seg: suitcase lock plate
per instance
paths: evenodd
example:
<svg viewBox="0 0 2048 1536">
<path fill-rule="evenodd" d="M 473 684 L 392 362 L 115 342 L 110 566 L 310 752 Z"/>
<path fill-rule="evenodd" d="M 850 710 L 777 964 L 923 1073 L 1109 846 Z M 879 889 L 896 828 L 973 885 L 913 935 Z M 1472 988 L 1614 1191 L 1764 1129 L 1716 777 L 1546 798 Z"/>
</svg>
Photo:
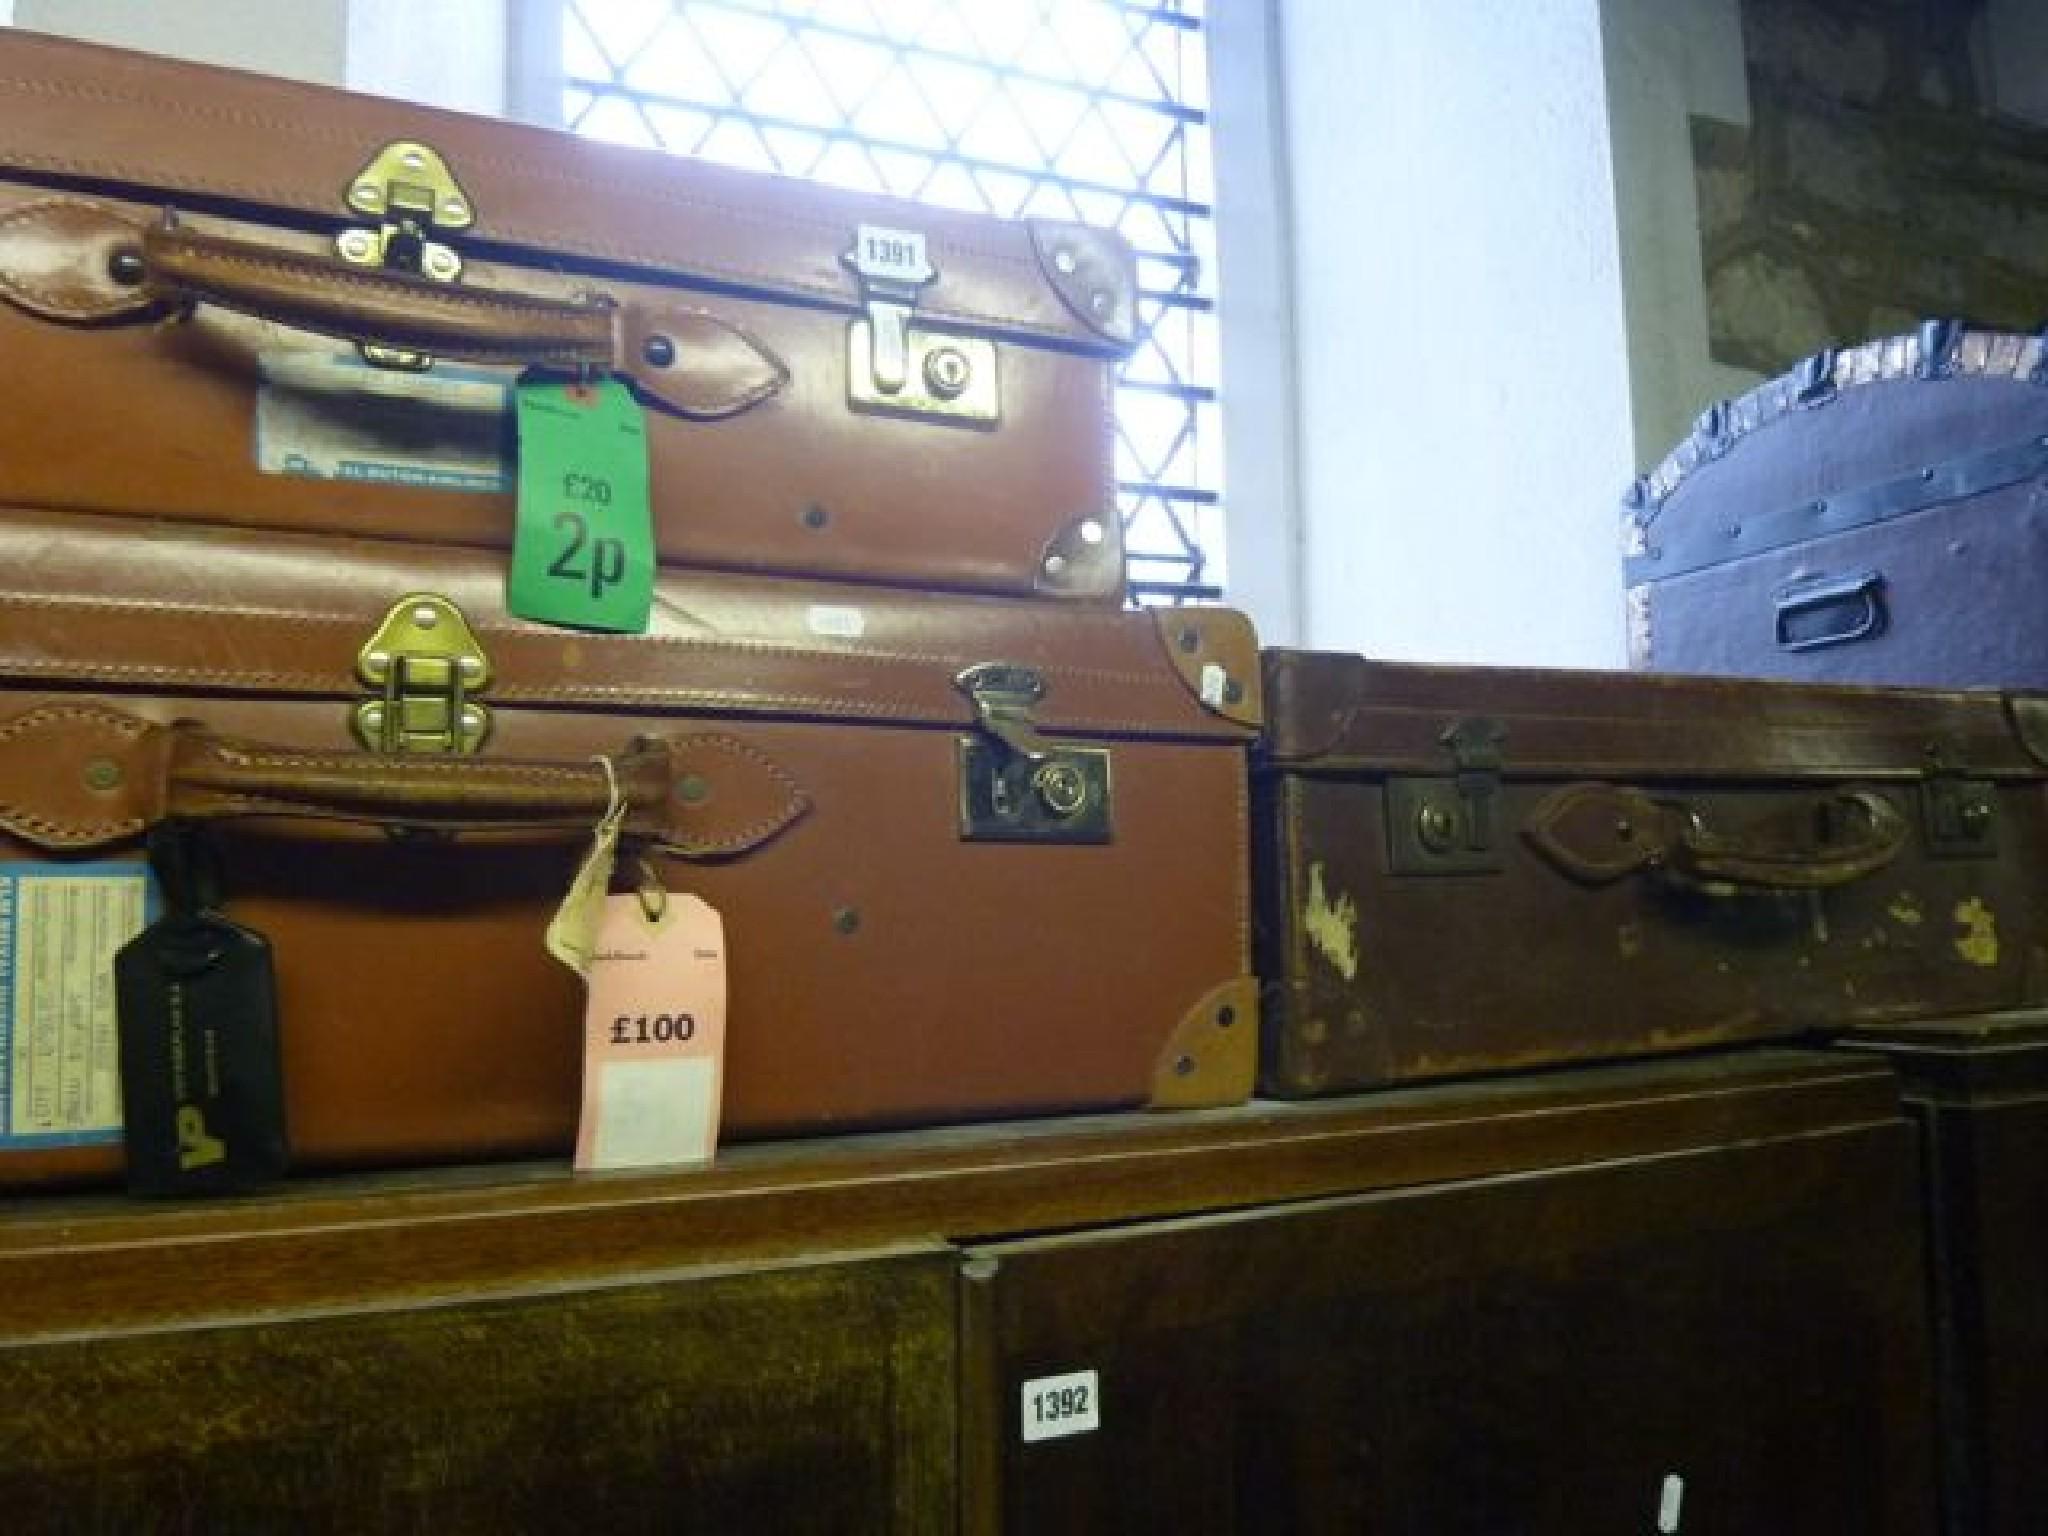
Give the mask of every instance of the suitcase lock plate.
<svg viewBox="0 0 2048 1536">
<path fill-rule="evenodd" d="M 1054 745 L 1039 734 L 1032 711 L 1046 692 L 1042 675 L 1030 668 L 989 662 L 963 671 L 955 681 L 974 705 L 978 732 L 958 740 L 960 837 L 965 841 L 1100 844 L 1112 841 L 1110 758 L 1107 750 Z"/>
<path fill-rule="evenodd" d="M 1396 874 L 1460 874 L 1500 872 L 1505 865 L 1494 827 L 1505 730 L 1497 721 L 1477 717 L 1459 722 L 1439 738 L 1451 755 L 1455 771 L 1451 777 L 1391 777 L 1387 787 L 1387 824 L 1390 870 Z"/>
<path fill-rule="evenodd" d="M 1958 755 L 1940 744 L 1928 748 L 1929 775 L 1922 792 L 1923 832 L 1928 854 L 1938 858 L 1990 858 L 1998 856 L 1998 800 L 1993 783 L 1965 776 Z"/>
<path fill-rule="evenodd" d="M 476 699 L 492 678 L 488 660 L 466 619 L 457 606 L 439 595 L 420 593 L 402 598 L 390 611 L 357 656 L 357 675 L 374 696 L 355 705 L 351 721 L 357 737 L 369 750 L 386 753 L 471 754 L 479 748 L 490 730 L 490 711 Z"/>
<path fill-rule="evenodd" d="M 384 267 L 452 284 L 459 277 L 463 266 L 457 251 L 433 235 L 470 228 L 475 222 L 474 206 L 443 158 L 427 144 L 397 140 L 381 149 L 352 180 L 345 199 L 350 209 L 378 220 L 376 227 L 344 229 L 336 238 L 336 249 L 344 260 L 361 265 Z M 365 344 L 360 349 L 366 361 L 381 366 L 417 372 L 432 365 L 426 354 Z"/>
<path fill-rule="evenodd" d="M 915 231 L 861 225 L 842 261 L 858 277 L 865 318 L 854 320 L 848 331 L 848 397 L 853 408 L 970 424 L 992 424 L 1000 420 L 996 347 L 988 340 L 929 330 L 914 323 L 914 311 L 921 291 L 939 276 L 928 257 L 924 235 Z"/>
</svg>

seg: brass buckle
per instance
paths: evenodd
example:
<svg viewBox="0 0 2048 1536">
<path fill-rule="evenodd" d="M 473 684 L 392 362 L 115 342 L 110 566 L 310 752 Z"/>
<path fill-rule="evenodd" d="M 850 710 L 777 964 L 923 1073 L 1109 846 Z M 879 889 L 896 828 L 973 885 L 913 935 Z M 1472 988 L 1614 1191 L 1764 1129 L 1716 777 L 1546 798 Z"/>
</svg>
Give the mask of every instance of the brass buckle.
<svg viewBox="0 0 2048 1536">
<path fill-rule="evenodd" d="M 479 748 L 490 731 L 490 712 L 476 697 L 490 684 L 491 670 L 486 655 L 461 610 L 448 599 L 431 593 L 414 593 L 396 603 L 358 654 L 357 675 L 374 696 L 356 704 L 351 718 L 355 734 L 365 747 L 381 753 L 470 754 Z"/>
<path fill-rule="evenodd" d="M 336 236 L 336 248 L 342 259 L 356 264 L 388 268 L 451 283 L 460 277 L 463 262 L 452 246 L 432 237 L 437 233 L 467 229 L 475 223 L 474 206 L 441 155 L 424 143 L 400 140 L 384 146 L 352 180 L 344 200 L 351 209 L 379 221 L 374 228 L 348 228 Z M 426 354 L 365 344 L 359 349 L 366 361 L 381 366 L 419 372 L 432 364 Z"/>
</svg>

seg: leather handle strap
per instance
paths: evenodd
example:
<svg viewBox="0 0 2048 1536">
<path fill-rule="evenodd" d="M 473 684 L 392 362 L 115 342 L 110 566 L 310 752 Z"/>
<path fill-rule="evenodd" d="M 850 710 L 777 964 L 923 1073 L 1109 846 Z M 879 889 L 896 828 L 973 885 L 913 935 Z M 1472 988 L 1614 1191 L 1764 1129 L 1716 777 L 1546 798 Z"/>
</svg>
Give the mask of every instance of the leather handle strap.
<svg viewBox="0 0 2048 1536">
<path fill-rule="evenodd" d="M 621 371 L 614 304 L 599 298 L 570 302 L 440 282 L 406 272 L 359 266 L 291 250 L 207 234 L 169 223 L 145 227 L 139 242 L 142 288 L 154 300 L 176 303 L 208 303 L 297 328 L 346 340 L 460 360 L 606 372 Z"/>
<path fill-rule="evenodd" d="M 61 322 L 102 323 L 209 305 L 316 334 L 372 346 L 457 360 L 623 378 L 652 403 L 694 420 L 719 420 L 739 414 L 781 392 L 791 380 L 787 366 L 748 331 L 701 309 L 594 295 L 569 301 L 468 283 L 451 283 L 285 247 L 215 234 L 167 216 L 146 226 L 105 205 L 76 197 L 52 197 L 0 212 L 0 298 L 38 317 Z"/>
<path fill-rule="evenodd" d="M 625 807 L 622 835 L 677 855 L 702 858 L 739 855 L 767 842 L 808 811 L 809 797 L 786 770 L 745 741 L 712 732 L 639 738 L 605 763 L 310 751 L 215 735 L 194 724 L 159 725 L 95 703 L 43 705 L 0 722 L 0 829 L 47 851 L 76 851 L 126 842 L 165 820 L 302 819 L 425 830 L 589 832 L 610 809 L 614 782 Z"/>
<path fill-rule="evenodd" d="M 1798 796 L 1737 827 L 1723 827 L 1692 804 L 1626 787 L 1595 783 L 1567 785 L 1545 798 L 1524 824 L 1523 835 L 1534 848 L 1563 872 L 1587 884 L 1603 884 L 1640 872 L 1659 870 L 1689 882 L 1783 891 L 1818 890 L 1851 884 L 1882 869 L 1898 858 L 1910 835 L 1910 822 L 1887 797 L 1870 791 L 1847 789 Z"/>
</svg>

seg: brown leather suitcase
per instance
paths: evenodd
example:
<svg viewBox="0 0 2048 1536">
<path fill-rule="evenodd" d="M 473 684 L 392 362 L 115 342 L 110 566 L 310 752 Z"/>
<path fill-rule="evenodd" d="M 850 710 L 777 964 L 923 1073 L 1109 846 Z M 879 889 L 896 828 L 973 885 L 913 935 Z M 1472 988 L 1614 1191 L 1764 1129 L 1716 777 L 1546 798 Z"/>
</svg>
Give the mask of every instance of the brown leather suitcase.
<svg viewBox="0 0 2048 1536">
<path fill-rule="evenodd" d="M 2031 1010 L 1892 1025 L 1860 1032 L 1843 1043 L 1881 1055 L 1901 1073 L 1907 1106 L 1920 1121 L 1932 1254 L 1947 1529 L 1957 1536 L 2014 1536 L 2038 1530 L 2048 1499 L 2048 1012 Z"/>
<path fill-rule="evenodd" d="M 506 387 L 520 364 L 627 379 L 646 405 L 658 553 L 672 564 L 1122 602 L 1122 543 L 1112 484 L 1111 369 L 1136 336 L 1135 267 L 1119 237 L 1068 223 L 1011 222 L 751 174 L 547 131 L 0 29 L 0 352 L 21 389 L 0 419 L 0 502 L 496 548 L 512 536 Z"/>
<path fill-rule="evenodd" d="M 0 519 L 0 871 L 135 859 L 142 831 L 169 816 L 216 821 L 230 917 L 263 932 L 274 946 L 292 1143 L 301 1163 L 385 1162 L 563 1150 L 577 1109 L 581 984 L 542 949 L 543 932 L 608 802 L 604 753 L 628 801 L 627 844 L 653 853 L 668 889 L 695 891 L 724 914 L 731 978 L 724 1125 L 738 1137 L 1096 1107 L 1228 1103 L 1250 1091 L 1256 997 L 1249 975 L 1245 753 L 1260 716 L 1256 645 L 1247 622 L 1225 609 L 1135 612 L 725 576 L 665 577 L 647 637 L 594 636 L 506 619 L 496 559 L 483 553 L 17 509 Z M 0 1153 L 0 1179 L 113 1167 L 118 1149 L 39 1140 Z M 394 839 L 391 826 L 459 833 Z"/>
<path fill-rule="evenodd" d="M 1275 651 L 1265 655 L 1268 725 L 1255 812 L 1259 872 L 1258 971 L 1267 985 L 1261 1085 L 1278 1096 L 1330 1092 L 1401 1080 L 1733 1042 L 1851 1023 L 2016 1006 L 2048 992 L 2048 801 L 2048 699 L 1603 673 L 1384 665 L 1345 655 Z"/>
<path fill-rule="evenodd" d="M 1375 1095 L 1418 1126 L 1492 1121 L 1492 1146 L 1521 1143 L 1532 1124 L 1574 1128 L 1584 1147 L 1578 1166 L 1514 1164 L 1481 1178 L 1432 1178 L 1366 1193 L 976 1245 L 962 1271 L 964 1530 L 983 1532 L 1413 1533 L 1417 1536 L 1581 1536 L 1592 1532 L 1853 1533 L 1925 1536 L 1936 1518 L 1930 1353 L 1914 1139 L 1885 1075 L 1862 1083 L 1861 1104 L 1810 1053 L 1760 1051 Z M 1406 1136 L 1387 1125 L 1377 1149 L 1399 1163 Z M 1324 1128 L 1289 1125 L 1302 1144 Z"/>
</svg>

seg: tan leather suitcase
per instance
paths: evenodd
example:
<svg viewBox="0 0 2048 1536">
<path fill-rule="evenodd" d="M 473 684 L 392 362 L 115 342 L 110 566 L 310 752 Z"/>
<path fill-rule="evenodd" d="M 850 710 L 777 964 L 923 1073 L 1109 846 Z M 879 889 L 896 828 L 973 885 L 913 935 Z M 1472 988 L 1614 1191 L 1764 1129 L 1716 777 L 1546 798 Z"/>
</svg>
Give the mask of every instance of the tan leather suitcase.
<svg viewBox="0 0 2048 1536">
<path fill-rule="evenodd" d="M 1119 237 L 1068 223 L 1011 222 L 767 177 L 526 127 L 0 29 L 0 353 L 20 388 L 0 418 L 0 502 L 496 548 L 512 536 L 506 387 L 521 365 L 627 379 L 646 406 L 659 557 L 674 564 L 1120 603 L 1124 579 L 1111 447 L 1111 369 L 1136 336 L 1135 267 Z"/>
<path fill-rule="evenodd" d="M 543 932 L 607 804 L 605 754 L 628 801 L 627 845 L 652 854 L 669 890 L 696 892 L 724 915 L 731 981 L 724 1124 L 736 1138 L 1098 1107 L 1227 1103 L 1250 1091 L 1256 991 L 1249 979 L 1245 753 L 1260 716 L 1255 640 L 1242 617 L 1221 609 L 1142 613 L 726 576 L 666 577 L 647 637 L 590 636 L 506 619 L 490 554 L 18 509 L 0 514 L 0 875 L 135 860 L 144 829 L 171 816 L 216 822 L 230 916 L 274 946 L 291 1142 L 302 1164 L 369 1163 L 563 1151 L 577 1110 L 582 985 L 543 949 Z M 114 1168 L 119 1149 L 41 1137 L 0 1152 L 0 1180 Z M 71 1071 L 82 1092 L 106 1062 Z M 364 751 L 402 736 L 411 752 Z"/>
<path fill-rule="evenodd" d="M 1268 985 L 1262 1086 L 1280 1096 L 1332 1092 L 1389 1082 L 1722 1044 L 1868 1022 L 2016 1006 L 2048 990 L 2048 800 L 2048 699 L 1590 672 L 1386 665 L 1344 655 L 1273 650 L 1265 656 L 1268 729 L 1254 812 L 1260 864 L 1258 972 Z"/>
</svg>

